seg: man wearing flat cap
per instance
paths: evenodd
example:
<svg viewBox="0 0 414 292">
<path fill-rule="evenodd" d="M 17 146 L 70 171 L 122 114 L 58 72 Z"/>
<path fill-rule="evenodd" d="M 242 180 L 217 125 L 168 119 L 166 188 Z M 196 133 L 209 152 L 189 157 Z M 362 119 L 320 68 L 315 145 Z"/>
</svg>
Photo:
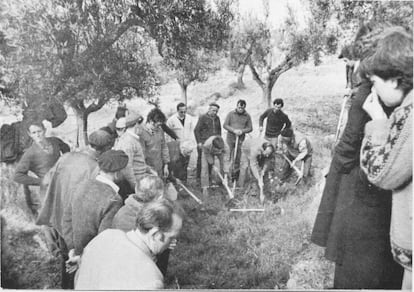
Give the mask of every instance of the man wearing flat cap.
<svg viewBox="0 0 414 292">
<path fill-rule="evenodd" d="M 201 165 L 202 147 L 206 140 L 212 136 L 217 136 L 215 135 L 221 136 L 221 124 L 220 119 L 217 115 L 219 108 L 220 108 L 218 104 L 213 102 L 214 103 L 210 103 L 209 108 L 207 113 L 200 116 L 195 128 L 194 133 L 198 147 L 198 152 L 197 173 L 197 177 L 200 177 L 201 169 Z"/>
<path fill-rule="evenodd" d="M 69 249 L 69 259 L 67 262 L 67 269 L 70 273 L 75 271 L 80 260 L 84 247 L 99 233 L 106 229 L 111 228 L 113 218 L 122 205 L 122 200 L 118 193 L 119 188 L 115 183 L 119 175 L 119 172 L 127 166 L 128 162 L 128 157 L 123 151 L 117 150 L 109 150 L 98 156 L 98 161 L 99 171 L 97 177 L 82 182 L 74 191 L 71 204 L 65 208 L 63 219 L 63 231 L 64 239 Z"/>
<path fill-rule="evenodd" d="M 63 214 L 65 207 L 71 204 L 73 191 L 81 182 L 96 177 L 99 169 L 97 160 L 100 154 L 112 148 L 113 141 L 111 135 L 101 129 L 90 134 L 88 148 L 78 152 L 70 152 L 62 155 L 53 168 L 47 173 L 48 183 L 44 201 L 35 224 L 42 225 L 51 226 L 58 232 L 59 236 L 58 244 L 61 251 L 63 265 L 62 274 L 62 288 L 67 289 L 73 289 L 73 279 L 65 271 L 64 263 L 68 258 L 68 250 L 63 238 L 63 232 L 62 228 L 63 222 Z"/>
<path fill-rule="evenodd" d="M 134 193 L 136 182 L 140 180 L 150 169 L 146 163 L 144 153 L 141 145 L 139 136 L 136 133 L 136 128 L 143 120 L 142 116 L 136 113 L 130 113 L 127 117 L 118 119 L 116 123 L 116 129 L 118 137 L 115 143 L 114 149 L 124 151 L 128 157 L 128 164 L 122 172 L 123 177 L 129 184 L 130 193 L 121 195 L 126 195 Z"/>
</svg>

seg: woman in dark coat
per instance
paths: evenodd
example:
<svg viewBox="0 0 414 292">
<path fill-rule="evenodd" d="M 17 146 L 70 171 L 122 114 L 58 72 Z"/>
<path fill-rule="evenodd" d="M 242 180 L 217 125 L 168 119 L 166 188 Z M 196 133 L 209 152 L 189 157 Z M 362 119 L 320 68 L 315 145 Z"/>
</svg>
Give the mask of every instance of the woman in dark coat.
<svg viewBox="0 0 414 292">
<path fill-rule="evenodd" d="M 390 250 L 389 232 L 390 228 L 391 202 L 391 192 L 380 189 L 369 183 L 359 164 L 360 149 L 364 133 L 364 126 L 370 118 L 361 107 L 371 90 L 371 83 L 366 79 L 362 79 L 355 97 L 350 108 L 348 121 L 343 134 L 335 149 L 313 230 L 311 240 L 316 244 L 326 248 L 325 253 L 326 258 L 335 262 L 334 288 L 341 289 L 400 289 L 403 271 L 393 260 Z"/>
</svg>

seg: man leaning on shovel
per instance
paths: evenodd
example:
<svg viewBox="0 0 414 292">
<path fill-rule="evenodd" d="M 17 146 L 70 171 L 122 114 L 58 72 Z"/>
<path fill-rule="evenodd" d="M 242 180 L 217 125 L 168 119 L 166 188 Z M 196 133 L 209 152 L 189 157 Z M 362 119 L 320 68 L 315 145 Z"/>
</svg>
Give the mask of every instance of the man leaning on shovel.
<svg viewBox="0 0 414 292">
<path fill-rule="evenodd" d="M 246 134 L 252 132 L 253 129 L 250 115 L 246 111 L 246 100 L 240 99 L 237 103 L 236 109 L 229 112 L 227 116 L 223 125 L 223 128 L 227 130 L 227 134 L 226 141 L 229 148 L 229 157 L 228 159 L 231 163 L 230 175 L 232 180 L 237 180 L 240 165 L 241 149 Z"/>
</svg>

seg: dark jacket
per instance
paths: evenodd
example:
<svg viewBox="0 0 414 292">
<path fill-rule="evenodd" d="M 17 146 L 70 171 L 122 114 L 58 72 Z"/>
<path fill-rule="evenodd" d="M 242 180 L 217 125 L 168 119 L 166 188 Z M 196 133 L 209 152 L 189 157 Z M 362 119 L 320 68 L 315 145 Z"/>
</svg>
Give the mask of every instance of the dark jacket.
<svg viewBox="0 0 414 292">
<path fill-rule="evenodd" d="M 87 244 L 97 235 L 105 229 L 111 228 L 113 218 L 122 205 L 122 200 L 112 187 L 107 184 L 94 179 L 89 179 L 79 184 L 72 196 L 71 204 L 65 207 L 63 218 L 63 236 L 69 250 L 74 249 L 76 255 L 81 255 Z"/>
<path fill-rule="evenodd" d="M 335 261 L 337 265 L 335 276 L 334 288 L 363 289 L 397 288 L 402 273 L 392 260 L 390 251 L 389 233 L 391 209 L 391 192 L 380 189 L 369 183 L 359 164 L 359 155 L 364 132 L 364 127 L 369 117 L 361 107 L 370 91 L 371 85 L 366 79 L 358 91 L 350 109 L 348 121 L 344 133 L 335 149 L 334 154 L 327 177 L 311 238 L 311 241 L 320 246 L 326 247 L 325 255 L 327 259 Z"/>
<path fill-rule="evenodd" d="M 283 128 L 290 128 L 291 126 L 291 122 L 288 117 L 284 112 L 280 110 L 276 112 L 271 108 L 267 110 L 259 117 L 259 127 L 262 127 L 264 119 L 267 118 L 267 124 L 265 132 L 266 137 L 272 137 L 270 138 L 278 137 L 280 133 Z"/>
<path fill-rule="evenodd" d="M 220 119 L 218 116 L 212 117 L 207 114 L 203 114 L 199 119 L 194 130 L 195 137 L 198 144 L 200 143 L 204 143 L 208 138 L 212 136 L 217 135 L 221 136 L 221 126 Z"/>
</svg>

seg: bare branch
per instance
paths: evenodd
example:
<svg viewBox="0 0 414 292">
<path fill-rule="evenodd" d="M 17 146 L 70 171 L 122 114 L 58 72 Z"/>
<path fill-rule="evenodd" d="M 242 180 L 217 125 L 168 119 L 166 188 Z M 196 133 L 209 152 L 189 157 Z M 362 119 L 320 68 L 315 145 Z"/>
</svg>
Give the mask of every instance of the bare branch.
<svg viewBox="0 0 414 292">
<path fill-rule="evenodd" d="M 249 66 L 253 76 L 253 80 L 257 82 L 259 85 L 259 86 L 263 88 L 265 85 L 264 83 L 260 78 L 256 70 L 252 64 L 253 63 L 249 63 Z"/>
</svg>

